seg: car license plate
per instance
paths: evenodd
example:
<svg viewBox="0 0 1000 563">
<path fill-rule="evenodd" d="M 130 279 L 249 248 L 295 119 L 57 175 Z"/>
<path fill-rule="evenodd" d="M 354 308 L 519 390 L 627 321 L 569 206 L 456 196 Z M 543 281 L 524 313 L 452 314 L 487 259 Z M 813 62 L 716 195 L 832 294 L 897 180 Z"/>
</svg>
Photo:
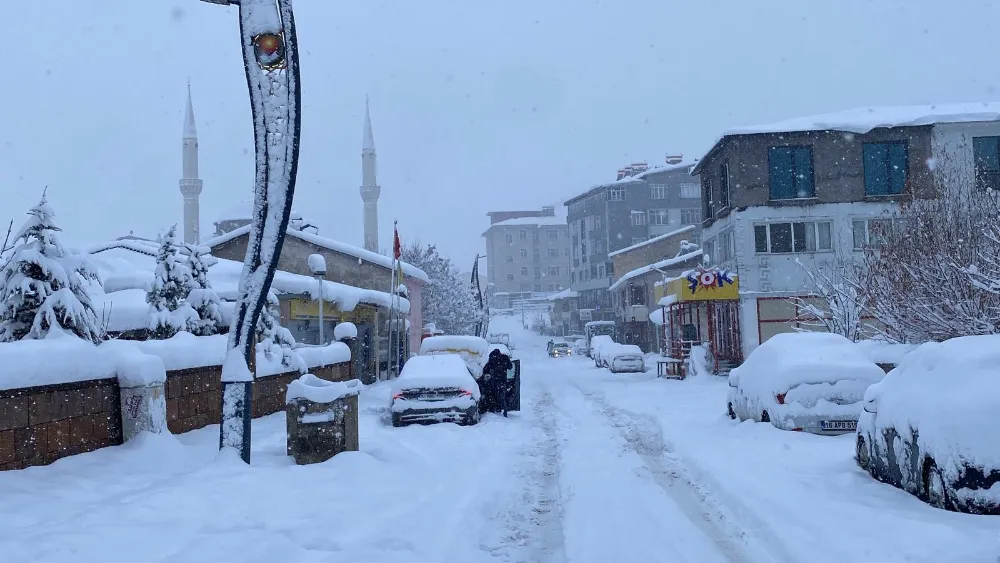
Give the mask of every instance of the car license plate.
<svg viewBox="0 0 1000 563">
<path fill-rule="evenodd" d="M 821 421 L 820 424 L 822 430 L 827 431 L 855 431 L 857 428 L 857 421 L 851 420 L 846 421 Z"/>
</svg>

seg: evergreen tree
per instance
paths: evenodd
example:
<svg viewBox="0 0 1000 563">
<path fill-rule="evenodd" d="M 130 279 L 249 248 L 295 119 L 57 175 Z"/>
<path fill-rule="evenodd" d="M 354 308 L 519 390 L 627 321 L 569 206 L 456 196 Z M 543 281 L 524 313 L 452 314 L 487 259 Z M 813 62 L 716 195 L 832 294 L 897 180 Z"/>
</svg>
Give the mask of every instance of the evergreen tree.
<svg viewBox="0 0 1000 563">
<path fill-rule="evenodd" d="M 157 264 L 154 274 L 154 280 L 146 298 L 149 308 L 149 319 L 150 339 L 166 339 L 198 322 L 198 315 L 185 300 L 192 285 L 190 269 L 179 260 L 175 224 L 161 240 L 161 244 L 156 257 Z"/>
<path fill-rule="evenodd" d="M 272 292 L 268 292 L 268 305 L 263 308 L 257 325 L 257 347 L 258 353 L 262 353 L 269 360 L 280 354 L 282 365 L 296 368 L 303 373 L 308 370 L 302 359 L 292 349 L 295 343 L 294 338 L 289 330 L 281 326 L 278 320 L 280 317 L 278 297 Z"/>
<path fill-rule="evenodd" d="M 188 249 L 189 253 L 187 265 L 190 273 L 189 280 L 190 286 L 186 299 L 188 303 L 197 313 L 197 320 L 189 324 L 188 330 L 197 336 L 207 336 L 219 333 L 219 328 L 223 323 L 220 308 L 221 303 L 208 278 L 208 266 L 205 262 L 201 247 L 190 245 Z"/>
<path fill-rule="evenodd" d="M 103 335 L 84 283 L 88 282 L 101 283 L 98 276 L 84 254 L 64 249 L 56 234 L 60 229 L 54 224 L 54 214 L 43 192 L 42 200 L 28 212 L 29 218 L 13 239 L 21 242 L 12 248 L 8 258 L 0 270 L 0 342 L 44 338 L 56 328 L 98 344 Z"/>
<path fill-rule="evenodd" d="M 431 282 L 422 289 L 422 317 L 424 323 L 431 322 L 447 334 L 474 334 L 476 321 L 480 320 L 478 305 L 469 286 L 468 281 L 459 276 L 459 271 L 448 258 L 441 257 L 434 245 L 424 246 L 417 241 L 403 249 L 402 260 L 421 269 L 427 274 Z"/>
</svg>

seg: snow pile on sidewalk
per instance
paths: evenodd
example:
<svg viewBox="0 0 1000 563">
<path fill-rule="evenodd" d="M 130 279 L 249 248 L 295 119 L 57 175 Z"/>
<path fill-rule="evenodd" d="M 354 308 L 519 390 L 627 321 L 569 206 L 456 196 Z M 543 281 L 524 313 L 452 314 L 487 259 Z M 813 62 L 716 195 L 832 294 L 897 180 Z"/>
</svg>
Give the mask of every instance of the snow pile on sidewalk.
<svg viewBox="0 0 1000 563">
<path fill-rule="evenodd" d="M 919 451 L 933 460 L 949 479 L 956 479 L 963 464 L 990 470 L 1000 470 L 1000 442 L 990 430 L 996 424 L 1000 410 L 1000 334 L 957 338 L 938 343 L 923 344 L 904 358 L 901 364 L 880 383 L 870 387 L 865 395 L 865 401 L 874 400 L 877 412 L 875 417 L 862 417 L 858 432 L 872 432 L 880 436 L 885 428 L 894 428 L 904 442 L 916 439 Z M 995 486 L 988 491 L 977 491 L 981 495 L 988 495 L 995 501 L 1000 500 L 1000 487 Z M 861 424 L 874 424 L 875 428 L 861 428 Z"/>
</svg>

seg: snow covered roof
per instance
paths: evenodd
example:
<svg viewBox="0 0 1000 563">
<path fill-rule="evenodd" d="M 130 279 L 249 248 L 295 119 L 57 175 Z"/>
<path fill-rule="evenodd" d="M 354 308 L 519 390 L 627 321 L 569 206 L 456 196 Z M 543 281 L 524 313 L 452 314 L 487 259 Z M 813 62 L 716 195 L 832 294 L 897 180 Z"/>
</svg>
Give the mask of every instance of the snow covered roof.
<svg viewBox="0 0 1000 563">
<path fill-rule="evenodd" d="M 579 296 L 578 292 L 571 289 L 566 289 L 547 297 L 551 301 L 562 299 L 576 298 Z"/>
<path fill-rule="evenodd" d="M 608 288 L 609 291 L 614 291 L 625 282 L 633 278 L 661 269 L 686 262 L 690 260 L 699 258 L 704 252 L 700 249 L 693 251 L 646 266 L 635 269 L 625 274 Z"/>
<path fill-rule="evenodd" d="M 608 254 L 609 257 L 612 257 L 641 248 L 688 231 L 691 231 L 695 229 L 695 225 L 689 225 L 668 233 L 666 233 L 628 247 L 623 248 Z"/>
<path fill-rule="evenodd" d="M 585 192 L 571 198 L 564 203 L 565 206 L 574 201 L 598 191 L 606 188 L 637 183 L 645 180 L 649 175 L 693 168 L 697 163 L 697 159 L 690 161 L 685 161 L 678 164 L 671 164 L 654 166 L 640 173 L 631 176 L 627 176 L 621 179 L 598 184 L 592 186 Z"/>
<path fill-rule="evenodd" d="M 391 270 L 394 264 L 392 258 L 354 246 L 307 232 L 288 229 L 287 235 L 310 243 L 323 248 L 358 258 L 368 262 L 376 264 Z M 203 246 L 214 247 L 248 234 L 251 226 L 245 225 L 220 236 L 203 242 Z M 404 275 L 418 280 L 425 283 L 429 283 L 429 278 L 424 271 L 403 261 L 402 266 Z"/>
<path fill-rule="evenodd" d="M 217 223 L 225 221 L 246 220 L 251 220 L 253 213 L 254 205 L 253 201 L 242 201 L 219 215 L 215 221 Z M 302 219 L 302 215 L 297 210 L 293 209 L 290 215 L 290 219 Z"/>
<path fill-rule="evenodd" d="M 559 211 L 555 216 L 527 217 L 515 218 L 497 222 L 491 225 L 491 227 L 522 226 L 534 226 L 538 227 L 551 226 L 567 226 L 567 217 L 565 211 Z"/>
<path fill-rule="evenodd" d="M 922 126 L 949 123 L 1000 121 L 1000 102 L 976 102 L 970 103 L 899 106 L 880 106 L 857 108 L 842 111 L 794 118 L 768 124 L 737 127 L 727 130 L 716 141 L 706 155 L 706 157 L 716 150 L 720 142 L 728 136 L 737 135 L 815 131 L 840 131 L 861 134 L 867 133 L 876 128 Z M 700 162 L 691 173 L 696 174 L 700 167 Z"/>
</svg>

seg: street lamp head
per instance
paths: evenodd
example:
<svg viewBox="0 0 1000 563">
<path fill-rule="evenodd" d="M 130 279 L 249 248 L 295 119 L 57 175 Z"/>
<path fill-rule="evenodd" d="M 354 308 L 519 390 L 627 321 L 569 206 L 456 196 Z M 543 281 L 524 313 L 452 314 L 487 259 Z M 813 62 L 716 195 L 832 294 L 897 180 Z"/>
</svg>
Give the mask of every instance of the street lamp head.
<svg viewBox="0 0 1000 563">
<path fill-rule="evenodd" d="M 308 266 L 311 272 L 315 276 L 325 276 L 327 271 L 325 259 L 321 254 L 312 254 L 308 256 L 307 261 Z"/>
</svg>

